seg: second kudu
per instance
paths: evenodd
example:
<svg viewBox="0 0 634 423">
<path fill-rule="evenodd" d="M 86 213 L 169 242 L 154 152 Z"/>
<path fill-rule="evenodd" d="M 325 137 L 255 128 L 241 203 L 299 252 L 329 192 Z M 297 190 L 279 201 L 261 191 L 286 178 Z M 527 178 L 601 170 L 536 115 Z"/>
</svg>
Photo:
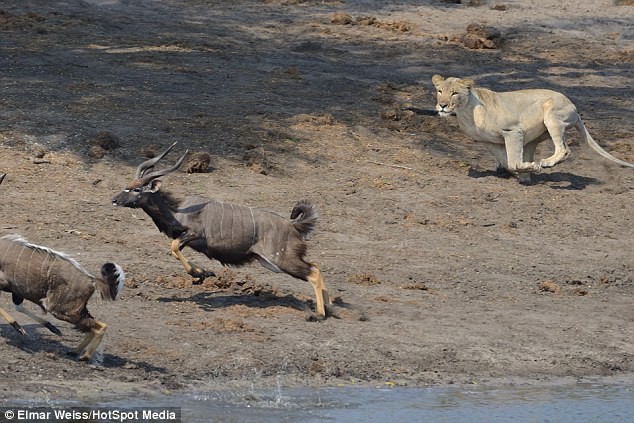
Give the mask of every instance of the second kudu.
<svg viewBox="0 0 634 423">
<path fill-rule="evenodd" d="M 0 291 L 11 293 L 13 302 L 17 310 L 37 321 L 57 335 L 61 335 L 60 331 L 48 321 L 24 308 L 22 303 L 25 299 L 39 305 L 45 313 L 49 313 L 58 319 L 72 323 L 78 329 L 87 334 L 76 349 L 78 354 L 84 351 L 79 360 L 89 360 L 101 342 L 107 326 L 106 324 L 93 318 L 88 311 L 87 304 L 94 292 L 98 291 L 103 299 L 115 300 L 123 288 L 125 276 L 121 267 L 114 263 L 107 263 L 102 266 L 100 277 L 94 276 L 82 268 L 80 264 L 66 254 L 30 242 L 18 235 L 7 235 L 0 238 Z M 0 313 L 21 335 L 26 335 L 24 329 L 6 312 L 0 308 Z"/>
<path fill-rule="evenodd" d="M 87 334 L 75 350 L 78 354 L 84 351 L 79 360 L 89 360 L 100 344 L 108 325 L 93 318 L 88 311 L 87 304 L 94 292 L 98 291 L 103 299 L 115 300 L 124 287 L 125 275 L 121 267 L 113 262 L 102 265 L 100 277 L 93 276 L 81 267 L 79 263 L 67 255 L 49 248 L 30 243 L 19 235 L 7 235 L 0 237 L 0 291 L 12 293 L 12 300 L 17 310 L 43 325 L 52 332 L 61 336 L 59 329 L 43 318 L 25 309 L 23 303 L 25 299 L 39 305 L 45 313 L 49 313 L 58 319 L 72 323 L 81 331 Z M 27 335 L 19 323 L 0 307 L 0 315 L 17 331 L 23 335 Z M 0 173 L 0 185 L 6 175 Z"/>
<path fill-rule="evenodd" d="M 137 169 L 135 177 L 124 190 L 112 199 L 113 205 L 142 209 L 150 216 L 160 231 L 172 238 L 171 252 L 183 265 L 187 273 L 197 279 L 195 283 L 201 283 L 207 276 L 214 276 L 213 272 L 207 272 L 184 257 L 181 250 L 187 246 L 225 265 L 238 266 L 256 260 L 269 270 L 286 273 L 296 278 L 311 282 L 316 296 L 316 311 L 319 316 L 326 317 L 328 307 L 332 304 L 318 265 L 304 260 L 307 248 L 305 240 L 314 229 L 317 219 L 317 213 L 313 204 L 305 200 L 297 203 L 288 219 L 273 213 L 255 208 L 226 203 L 198 196 L 191 196 L 184 199 L 177 199 L 167 192 L 160 190 L 161 182 L 158 178 L 175 171 L 180 167 L 187 153 L 183 154 L 174 166 L 159 171 L 149 172 L 173 147 L 175 142 L 161 154 L 140 164 Z"/>
</svg>

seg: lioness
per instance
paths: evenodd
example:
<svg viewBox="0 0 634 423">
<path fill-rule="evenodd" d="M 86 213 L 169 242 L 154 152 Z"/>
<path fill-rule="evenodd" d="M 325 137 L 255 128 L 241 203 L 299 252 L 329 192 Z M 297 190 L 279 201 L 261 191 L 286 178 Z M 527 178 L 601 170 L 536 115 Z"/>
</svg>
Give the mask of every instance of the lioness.
<svg viewBox="0 0 634 423">
<path fill-rule="evenodd" d="M 483 88 L 476 88 L 473 79 L 445 78 L 439 75 L 433 75 L 432 81 L 437 91 L 437 103 L 436 108 L 440 116 L 447 117 L 454 113 L 463 132 L 478 141 L 483 141 L 496 158 L 498 171 L 504 169 L 518 177 L 521 183 L 530 183 L 530 172 L 537 172 L 544 168 L 552 167 L 569 157 L 570 150 L 565 142 L 565 130 L 574 126 L 591 148 L 604 157 L 618 164 L 633 168 L 633 164 L 615 158 L 597 144 L 589 134 L 572 102 L 560 92 L 544 89 L 534 89 L 504 92 L 497 92 Z M 534 162 L 534 155 L 538 144 L 551 138 L 555 147 L 554 155 L 541 160 L 538 164 Z"/>
</svg>

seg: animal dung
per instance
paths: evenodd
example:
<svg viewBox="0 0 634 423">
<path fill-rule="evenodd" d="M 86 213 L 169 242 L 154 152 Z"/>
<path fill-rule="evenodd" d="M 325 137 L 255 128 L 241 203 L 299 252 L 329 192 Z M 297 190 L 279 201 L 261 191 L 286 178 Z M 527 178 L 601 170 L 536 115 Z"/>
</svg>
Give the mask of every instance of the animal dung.
<svg viewBox="0 0 634 423">
<path fill-rule="evenodd" d="M 560 293 L 561 289 L 559 285 L 552 280 L 545 280 L 539 284 L 539 290 L 545 292 L 550 292 L 556 294 Z"/>
<path fill-rule="evenodd" d="M 119 147 L 120 143 L 119 138 L 110 132 L 106 131 L 98 131 L 95 135 L 91 143 L 92 145 L 100 147 L 105 150 L 113 150 Z"/>
<path fill-rule="evenodd" d="M 375 275 L 371 273 L 357 273 L 359 274 L 354 274 L 347 278 L 347 282 L 358 285 L 363 285 L 370 286 L 382 284 L 381 283 L 380 279 Z"/>
<path fill-rule="evenodd" d="M 272 165 L 264 148 L 260 147 L 256 147 L 247 150 L 243 156 L 243 160 L 249 168 L 253 171 L 261 174 L 266 175 L 273 169 L 273 165 Z"/>
<path fill-rule="evenodd" d="M 352 16 L 344 12 L 340 12 L 333 14 L 331 17 L 331 23 L 335 25 L 349 25 L 353 23 L 353 19 Z"/>
<path fill-rule="evenodd" d="M 89 157 L 97 159 L 103 158 L 107 151 L 112 151 L 120 146 L 119 138 L 111 133 L 107 131 L 98 131 L 90 142 L 91 145 L 87 153 Z"/>
<path fill-rule="evenodd" d="M 466 29 L 466 33 L 457 37 L 455 41 L 470 49 L 496 49 L 500 47 L 501 37 L 500 31 L 495 28 L 489 26 L 485 26 L 475 23 L 470 23 Z"/>
<path fill-rule="evenodd" d="M 205 173 L 209 172 L 209 168 L 211 160 L 210 154 L 203 152 L 198 152 L 193 154 L 187 163 L 185 167 L 185 173 Z"/>
</svg>

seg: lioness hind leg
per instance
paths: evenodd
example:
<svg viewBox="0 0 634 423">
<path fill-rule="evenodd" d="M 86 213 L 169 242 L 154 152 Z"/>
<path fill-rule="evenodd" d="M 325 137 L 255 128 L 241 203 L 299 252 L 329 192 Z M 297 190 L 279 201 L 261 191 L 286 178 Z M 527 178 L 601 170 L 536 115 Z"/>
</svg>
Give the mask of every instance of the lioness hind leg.
<svg viewBox="0 0 634 423">
<path fill-rule="evenodd" d="M 540 161 L 540 166 L 548 168 L 553 166 L 567 159 L 570 155 L 570 150 L 565 141 L 565 130 L 569 125 L 553 112 L 553 99 L 549 99 L 543 104 L 544 118 L 544 123 L 554 144 L 555 152 L 549 157 Z"/>
</svg>

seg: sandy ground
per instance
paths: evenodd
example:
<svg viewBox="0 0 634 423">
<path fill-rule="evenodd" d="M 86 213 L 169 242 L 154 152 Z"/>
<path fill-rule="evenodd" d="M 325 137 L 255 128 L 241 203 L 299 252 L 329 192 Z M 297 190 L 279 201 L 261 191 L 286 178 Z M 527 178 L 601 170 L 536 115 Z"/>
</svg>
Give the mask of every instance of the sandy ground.
<svg viewBox="0 0 634 423">
<path fill-rule="evenodd" d="M 64 334 L 60 338 L 13 310 L 9 294 L 0 295 L 0 307 L 11 312 L 29 332 L 25 338 L 0 321 L 0 396 L 5 399 L 31 396 L 63 399 L 131 391 L 154 393 L 211 387 L 276 383 L 311 386 L 360 384 L 417 386 L 454 383 L 531 383 L 559 378 L 630 377 L 634 369 L 634 257 L 634 171 L 606 163 L 570 133 L 572 158 L 536 176 L 530 187 L 495 175 L 492 155 L 460 133 L 455 121 L 424 113 L 435 106 L 431 75 L 472 76 L 483 86 L 499 90 L 545 87 L 562 91 L 575 102 L 594 138 L 616 157 L 634 162 L 634 80 L 634 7 L 611 1 L 481 1 L 463 5 L 448 1 L 289 1 L 5 0 L 0 4 L 0 171 L 8 174 L 0 188 L 1 234 L 19 233 L 36 243 L 69 253 L 93 273 L 109 259 L 122 264 L 128 275 L 125 294 L 115 303 L 90 302 L 91 313 L 109 325 L 100 362 L 80 363 L 70 352 L 83 336 L 66 323 L 56 322 Z M 177 173 L 164 178 L 164 188 L 181 196 L 197 194 L 287 214 L 298 199 L 309 198 L 317 204 L 321 221 L 309 247 L 309 258 L 320 263 L 335 304 L 336 317 L 314 322 L 311 285 L 254 265 L 231 270 L 185 249 L 187 255 L 219 275 L 196 287 L 169 253 L 169 242 L 142 211 L 112 207 L 109 200 L 129 182 L 139 161 L 177 141 L 168 165 L 186 150 L 211 154 L 209 173 Z M 458 42 L 470 23 L 494 27 L 500 32 L 498 49 L 470 49 Z M 102 141 L 115 138 L 120 147 L 104 150 Z M 538 155 L 547 156 L 551 147 L 546 144 Z"/>
</svg>

